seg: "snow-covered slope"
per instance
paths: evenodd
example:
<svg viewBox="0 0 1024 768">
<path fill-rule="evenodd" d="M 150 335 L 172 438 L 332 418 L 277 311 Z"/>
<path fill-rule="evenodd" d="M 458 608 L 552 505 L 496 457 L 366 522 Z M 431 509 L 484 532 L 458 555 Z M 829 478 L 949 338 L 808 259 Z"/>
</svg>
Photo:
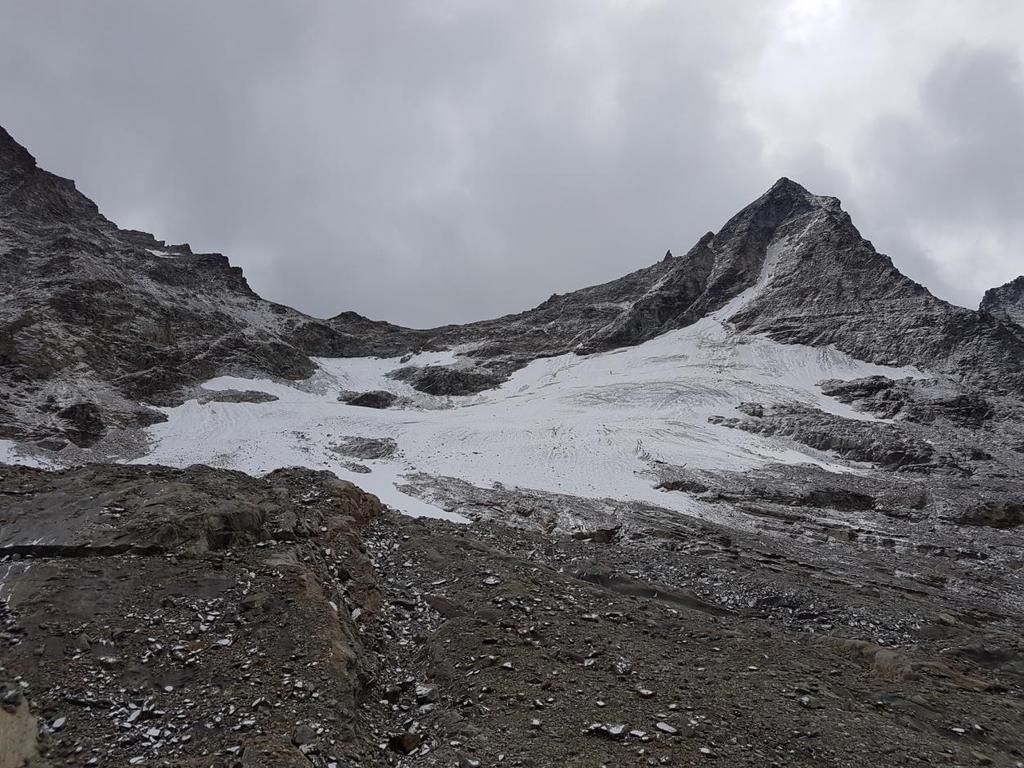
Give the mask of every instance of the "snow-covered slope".
<svg viewBox="0 0 1024 768">
<path fill-rule="evenodd" d="M 764 437 L 708 423 L 709 415 L 730 415 L 741 402 L 804 404 L 860 420 L 870 417 L 823 395 L 815 384 L 824 379 L 885 375 L 895 378 L 920 375 L 913 368 L 891 368 L 858 361 L 832 348 L 780 344 L 763 337 L 735 332 L 727 320 L 754 296 L 762 280 L 722 309 L 688 327 L 633 347 L 583 357 L 571 354 L 533 361 L 497 389 L 472 397 L 442 398 L 425 395 L 386 375 L 402 366 L 438 364 L 447 353 L 424 353 L 410 360 L 370 358 L 319 359 L 320 372 L 308 383 L 300 384 L 221 377 L 205 383 L 207 390 L 261 390 L 279 398 L 267 403 L 190 402 L 164 410 L 169 420 L 148 429 L 153 450 L 140 461 L 181 466 L 199 462 L 258 474 L 291 464 L 330 470 L 379 495 L 387 503 L 411 514 L 445 514 L 402 491 L 403 476 L 412 472 L 459 478 L 486 488 L 494 483 L 586 497 L 648 502 L 694 513 L 691 497 L 657 491 L 651 472 L 655 461 L 694 468 L 742 470 L 772 463 L 811 463 L 842 472 L 852 467 L 788 440 Z M 345 468 L 334 446 L 347 436 L 394 439 L 399 451 L 393 458 L 361 461 L 372 472 L 362 475 Z M 402 407 L 382 410 L 352 406 L 337 401 L 338 390 L 389 390 L 401 396 Z"/>
</svg>

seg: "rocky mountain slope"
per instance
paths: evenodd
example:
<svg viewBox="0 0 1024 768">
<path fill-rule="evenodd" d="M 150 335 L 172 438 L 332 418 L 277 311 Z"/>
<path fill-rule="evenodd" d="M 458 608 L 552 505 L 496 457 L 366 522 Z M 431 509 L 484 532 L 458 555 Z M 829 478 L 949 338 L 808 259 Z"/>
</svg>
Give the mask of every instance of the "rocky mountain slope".
<svg viewBox="0 0 1024 768">
<path fill-rule="evenodd" d="M 0 433 L 9 438 L 42 440 L 45 446 L 95 444 L 109 426 L 132 428 L 158 417 L 138 405 L 179 403 L 193 384 L 222 374 L 260 374 L 294 380 L 308 377 L 317 369 L 310 357 L 395 356 L 425 350 L 458 349 L 457 359 L 444 370 L 409 370 L 404 376 L 416 389 L 433 394 L 466 394 L 491 388 L 532 359 L 571 352 L 583 354 L 637 344 L 694 323 L 760 283 L 756 298 L 731 319 L 738 327 L 788 343 L 831 345 L 859 359 L 899 366 L 911 365 L 1004 392 L 1021 393 L 1024 339 L 1004 321 L 1015 316 L 1013 283 L 988 295 L 981 313 L 943 303 L 905 277 L 863 240 L 835 199 L 813 195 L 785 178 L 714 233 L 708 233 L 684 256 L 666 259 L 612 282 L 557 296 L 526 312 L 479 323 L 419 331 L 370 320 L 350 312 L 322 321 L 258 297 L 238 270 L 219 254 L 193 254 L 187 245 L 169 246 L 145 233 L 118 229 L 69 181 L 38 168 L 32 156 L 0 128 L 0 331 L 0 355 L 6 404 L 0 412 Z"/>
<path fill-rule="evenodd" d="M 258 373 L 289 379 L 307 378 L 316 369 L 307 354 L 368 354 L 380 350 L 363 330 L 364 319 L 350 315 L 351 334 L 340 319 L 330 328 L 294 310 L 259 298 L 249 287 L 240 270 L 219 254 L 193 254 L 187 245 L 167 245 L 148 234 L 118 229 L 69 181 L 38 168 L 33 157 L 0 128 L 0 352 L 4 400 L 0 408 L 0 436 L 22 440 L 44 439 L 46 446 L 60 449 L 68 440 L 85 448 L 99 441 L 109 427 L 129 429 L 160 417 L 143 406 L 179 401 L 190 385 L 222 373 Z"/>
<path fill-rule="evenodd" d="M 985 293 L 980 306 L 980 310 L 991 314 L 1001 319 L 1015 324 L 1019 326 L 1024 326 L 1024 276 L 1020 276 L 1014 280 L 996 288 L 990 289 Z"/>
<path fill-rule="evenodd" d="M 581 354 L 638 344 L 670 331 L 688 326 L 757 286 L 756 297 L 730 318 L 739 329 L 765 334 L 782 342 L 834 347 L 856 358 L 895 366 L 912 365 L 1005 392 L 1024 393 L 1024 343 L 1015 332 L 985 313 L 957 307 L 934 297 L 924 287 L 906 278 L 858 232 L 836 198 L 815 196 L 785 177 L 725 224 L 718 233 L 707 233 L 683 257 L 671 258 L 612 282 L 550 299 L 539 307 L 521 314 L 430 333 L 433 345 L 449 345 L 457 341 L 473 343 L 469 356 L 482 360 L 486 367 L 505 370 L 504 364 L 572 351 Z M 1004 287 L 1008 307 L 1020 303 L 1019 291 L 1011 298 Z"/>
<path fill-rule="evenodd" d="M 572 766 L 621 765 L 1021 765 L 1024 681 L 1024 338 L 1019 280 L 987 293 L 979 312 L 949 305 L 903 276 L 859 234 L 838 203 L 784 179 L 688 251 L 602 285 L 555 296 L 527 312 L 466 325 L 416 331 L 349 313 L 322 320 L 262 299 L 226 259 L 114 226 L 69 181 L 50 174 L 0 128 L 0 745 L 0 768 L 55 765 Z"/>
</svg>

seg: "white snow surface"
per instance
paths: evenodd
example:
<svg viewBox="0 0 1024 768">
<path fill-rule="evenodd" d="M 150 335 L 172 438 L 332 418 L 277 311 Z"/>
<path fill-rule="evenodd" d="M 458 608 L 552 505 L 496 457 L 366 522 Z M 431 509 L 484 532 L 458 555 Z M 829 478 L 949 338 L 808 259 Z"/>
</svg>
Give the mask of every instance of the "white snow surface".
<svg viewBox="0 0 1024 768">
<path fill-rule="evenodd" d="M 408 360 L 372 358 L 318 359 L 319 371 L 309 382 L 291 383 L 219 377 L 204 384 L 207 389 L 261 390 L 280 398 L 273 403 L 200 403 L 195 400 L 164 410 L 169 420 L 148 429 L 153 450 L 139 462 L 184 466 L 198 462 L 260 474 L 288 465 L 328 470 L 378 495 L 386 504 L 409 514 L 463 519 L 402 492 L 403 475 L 414 472 L 454 477 L 488 488 L 494 483 L 586 497 L 641 501 L 688 513 L 700 513 L 688 495 L 657 491 L 651 472 L 653 460 L 699 469 L 745 470 L 771 463 L 812 463 L 834 471 L 851 471 L 851 465 L 783 440 L 707 423 L 710 415 L 737 415 L 735 407 L 744 401 L 805 404 L 855 419 L 871 418 L 823 395 L 815 384 L 826 378 L 846 379 L 879 374 L 895 378 L 924 375 L 911 367 L 895 368 L 858 361 L 830 347 L 787 345 L 736 332 L 728 322 L 769 277 L 776 257 L 770 252 L 760 282 L 717 312 L 692 325 L 637 346 L 583 357 L 571 354 L 533 361 L 499 388 L 475 396 L 442 398 L 425 395 L 385 375 L 405 365 L 451 364 L 455 352 L 425 353 Z M 398 443 L 399 454 L 388 460 L 355 460 L 373 470 L 368 475 L 348 471 L 332 447 L 344 436 L 391 437 Z M 386 389 L 407 398 L 403 407 L 381 410 L 352 406 L 336 401 L 339 390 Z"/>
</svg>

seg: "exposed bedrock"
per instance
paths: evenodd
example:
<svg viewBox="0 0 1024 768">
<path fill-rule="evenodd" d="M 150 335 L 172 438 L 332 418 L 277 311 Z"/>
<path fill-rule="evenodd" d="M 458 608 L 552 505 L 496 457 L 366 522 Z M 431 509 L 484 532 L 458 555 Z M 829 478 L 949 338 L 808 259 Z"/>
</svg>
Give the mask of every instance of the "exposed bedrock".
<svg viewBox="0 0 1024 768">
<path fill-rule="evenodd" d="M 383 409 L 391 407 L 398 400 L 398 396 L 391 392 L 380 390 L 372 390 L 363 392 L 349 391 L 344 391 L 338 394 L 338 400 L 347 404 L 355 406 L 378 409 Z"/>
<path fill-rule="evenodd" d="M 786 437 L 815 449 L 832 452 L 850 460 L 874 463 L 886 468 L 910 471 L 923 471 L 933 465 L 934 448 L 923 440 L 909 436 L 893 424 L 849 419 L 822 411 L 794 406 L 779 406 L 759 417 L 741 418 L 711 417 L 713 423 L 758 434 Z"/>
<path fill-rule="evenodd" d="M 454 396 L 471 395 L 495 387 L 503 381 L 504 377 L 486 371 L 440 366 L 427 366 L 423 367 L 407 366 L 394 371 L 389 375 L 394 379 L 406 382 L 418 391 L 437 396 Z"/>
</svg>

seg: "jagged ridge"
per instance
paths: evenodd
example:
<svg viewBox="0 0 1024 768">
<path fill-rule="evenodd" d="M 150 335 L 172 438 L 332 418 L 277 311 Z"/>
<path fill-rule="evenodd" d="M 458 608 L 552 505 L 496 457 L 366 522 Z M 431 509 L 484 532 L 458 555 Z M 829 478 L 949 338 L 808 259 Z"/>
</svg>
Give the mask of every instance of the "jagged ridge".
<svg viewBox="0 0 1024 768">
<path fill-rule="evenodd" d="M 70 182 L 39 168 L 31 155 L 0 128 L 0 286 L 6 298 L 0 306 L 0 357 L 8 405 L 0 410 L 0 436 L 38 439 L 67 428 L 59 413 L 82 402 L 98 402 L 105 419 L 126 427 L 146 422 L 135 403 L 177 403 L 192 384 L 220 374 L 265 375 L 290 379 L 309 377 L 316 367 L 309 357 L 396 356 L 415 351 L 460 346 L 459 375 L 446 378 L 456 395 L 458 380 L 496 382 L 535 358 L 572 352 L 583 354 L 638 344 L 687 325 L 745 295 L 731 321 L 737 328 L 785 342 L 834 346 L 860 359 L 899 365 L 911 364 L 995 391 L 1024 392 L 1024 334 L 1006 320 L 1016 315 L 1010 289 L 986 297 L 982 313 L 951 306 L 904 276 L 858 232 L 836 199 L 816 196 L 785 177 L 714 233 L 707 233 L 682 257 L 668 258 L 611 282 L 556 296 L 526 312 L 466 325 L 416 331 L 347 312 L 321 321 L 253 293 L 241 271 L 220 254 L 194 254 L 187 245 L 168 245 L 146 233 L 118 229 Z M 430 376 L 410 372 L 410 381 L 437 380 L 437 371 Z"/>
</svg>

